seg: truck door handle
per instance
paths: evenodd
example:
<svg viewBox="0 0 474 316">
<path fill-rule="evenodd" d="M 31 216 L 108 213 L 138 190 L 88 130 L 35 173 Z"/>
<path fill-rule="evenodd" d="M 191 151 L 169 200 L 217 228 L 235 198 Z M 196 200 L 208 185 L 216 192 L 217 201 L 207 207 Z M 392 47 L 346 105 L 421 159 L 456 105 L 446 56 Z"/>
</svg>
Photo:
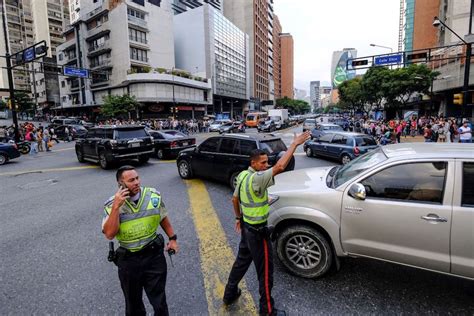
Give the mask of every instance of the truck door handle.
<svg viewBox="0 0 474 316">
<path fill-rule="evenodd" d="M 432 222 L 445 222 L 449 221 L 445 218 L 439 217 L 438 215 L 431 213 L 424 216 L 421 216 L 421 219 Z"/>
</svg>

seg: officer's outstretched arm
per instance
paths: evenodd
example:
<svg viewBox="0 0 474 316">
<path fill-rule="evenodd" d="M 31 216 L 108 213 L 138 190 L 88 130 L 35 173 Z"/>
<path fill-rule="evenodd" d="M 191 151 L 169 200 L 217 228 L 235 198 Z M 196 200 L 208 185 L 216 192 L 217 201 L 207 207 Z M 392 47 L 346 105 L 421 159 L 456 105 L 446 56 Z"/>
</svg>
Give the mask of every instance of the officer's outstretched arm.
<svg viewBox="0 0 474 316">
<path fill-rule="evenodd" d="M 280 158 L 272 169 L 273 171 L 273 176 L 275 176 L 280 173 L 281 173 L 285 170 L 293 155 L 297 147 L 302 144 L 310 138 L 310 131 L 306 131 L 306 132 L 299 135 L 295 136 L 293 142 L 285 153 L 282 158 Z"/>
</svg>

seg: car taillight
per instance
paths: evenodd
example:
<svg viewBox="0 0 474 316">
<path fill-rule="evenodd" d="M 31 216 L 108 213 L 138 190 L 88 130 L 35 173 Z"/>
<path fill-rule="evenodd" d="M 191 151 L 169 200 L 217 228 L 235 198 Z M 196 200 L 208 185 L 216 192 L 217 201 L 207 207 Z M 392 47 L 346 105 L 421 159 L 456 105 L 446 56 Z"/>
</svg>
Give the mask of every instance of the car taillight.
<svg viewBox="0 0 474 316">
<path fill-rule="evenodd" d="M 360 154 L 360 151 L 358 147 L 357 146 L 353 148 L 354 155 L 356 155 L 356 156 Z"/>
<path fill-rule="evenodd" d="M 173 141 L 172 143 L 171 141 L 170 147 L 173 148 L 177 147 L 177 142 Z"/>
</svg>

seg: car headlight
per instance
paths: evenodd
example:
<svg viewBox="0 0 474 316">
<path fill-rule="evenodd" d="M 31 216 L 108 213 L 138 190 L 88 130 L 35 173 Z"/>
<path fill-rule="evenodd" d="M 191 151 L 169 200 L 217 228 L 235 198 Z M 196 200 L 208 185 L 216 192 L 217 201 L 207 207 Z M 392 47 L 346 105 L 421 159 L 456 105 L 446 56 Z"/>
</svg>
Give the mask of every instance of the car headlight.
<svg viewBox="0 0 474 316">
<path fill-rule="evenodd" d="M 271 205 L 275 203 L 275 202 L 279 200 L 280 197 L 278 195 L 272 194 L 268 194 L 268 204 Z"/>
</svg>

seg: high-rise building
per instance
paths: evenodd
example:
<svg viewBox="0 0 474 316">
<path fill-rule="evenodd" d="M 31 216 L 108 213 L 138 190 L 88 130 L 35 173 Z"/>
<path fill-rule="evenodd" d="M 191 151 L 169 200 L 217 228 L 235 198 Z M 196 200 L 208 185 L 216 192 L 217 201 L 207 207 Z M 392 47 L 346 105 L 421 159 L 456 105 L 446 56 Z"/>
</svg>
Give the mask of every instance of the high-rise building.
<svg viewBox="0 0 474 316">
<path fill-rule="evenodd" d="M 76 114 L 85 113 L 97 108 L 103 103 L 106 96 L 128 94 L 135 96 L 141 107 L 135 111 L 137 116 L 158 117 L 167 117 L 171 116 L 188 117 L 203 115 L 212 101 L 211 84 L 206 78 L 193 79 L 191 75 L 175 69 L 174 39 L 173 30 L 173 12 L 170 1 L 142 0 L 81 0 L 77 9 L 71 11 L 76 14 L 71 25 L 64 33 L 66 40 L 58 49 L 58 65 L 89 69 L 92 73 L 92 79 L 69 77 L 63 77 L 60 84 L 61 94 L 61 110 Z"/>
<path fill-rule="evenodd" d="M 311 110 L 313 111 L 320 107 L 321 107 L 321 90 L 320 81 L 311 81 L 310 84 L 310 102 Z"/>
<path fill-rule="evenodd" d="M 172 7 L 176 15 L 202 6 L 205 4 L 207 4 L 211 6 L 217 10 L 222 11 L 222 4 L 223 0 L 171 0 L 172 4 Z"/>
<path fill-rule="evenodd" d="M 402 0 L 401 6 L 400 25 L 403 36 L 402 38 L 403 42 L 402 50 L 408 51 L 436 47 L 438 43 L 438 31 L 432 24 L 434 17 L 439 15 L 440 11 L 440 0 Z"/>
<path fill-rule="evenodd" d="M 229 113 L 230 118 L 242 116 L 250 96 L 249 75 L 249 40 L 248 36 L 223 15 L 220 11 L 207 4 L 180 14 L 174 17 L 175 54 L 177 68 L 186 70 L 203 77 L 212 79 L 214 106 L 207 110 L 211 113 Z"/>
<path fill-rule="evenodd" d="M 298 100 L 303 100 L 305 99 L 307 95 L 307 91 L 303 89 L 294 88 L 294 98 Z"/>
<path fill-rule="evenodd" d="M 282 28 L 281 24 L 277 15 L 275 13 L 274 17 L 273 30 L 273 66 L 274 88 L 274 94 L 275 100 L 282 98 L 282 92 L 281 94 L 282 89 L 281 74 L 281 46 L 280 35 L 282 32 Z"/>
<path fill-rule="evenodd" d="M 347 80 L 354 78 L 356 74 L 355 70 L 347 69 L 347 60 L 357 57 L 357 50 L 353 48 L 345 48 L 341 51 L 334 51 L 332 56 L 331 69 L 331 80 L 333 88 L 337 89 L 338 85 Z"/>
<path fill-rule="evenodd" d="M 287 33 L 280 33 L 281 53 L 281 93 L 282 97 L 287 97 L 292 99 L 294 97 L 293 93 L 294 81 L 294 47 L 293 38 L 291 34 Z"/>
<path fill-rule="evenodd" d="M 251 67 L 250 76 L 250 89 L 252 102 L 268 101 L 274 97 L 274 88 L 269 83 L 274 82 L 273 73 L 273 29 L 269 29 L 269 25 L 273 25 L 273 0 L 240 0 L 238 1 L 224 1 L 224 15 L 233 23 L 243 31 L 249 35 L 250 45 L 250 63 Z"/>
</svg>

